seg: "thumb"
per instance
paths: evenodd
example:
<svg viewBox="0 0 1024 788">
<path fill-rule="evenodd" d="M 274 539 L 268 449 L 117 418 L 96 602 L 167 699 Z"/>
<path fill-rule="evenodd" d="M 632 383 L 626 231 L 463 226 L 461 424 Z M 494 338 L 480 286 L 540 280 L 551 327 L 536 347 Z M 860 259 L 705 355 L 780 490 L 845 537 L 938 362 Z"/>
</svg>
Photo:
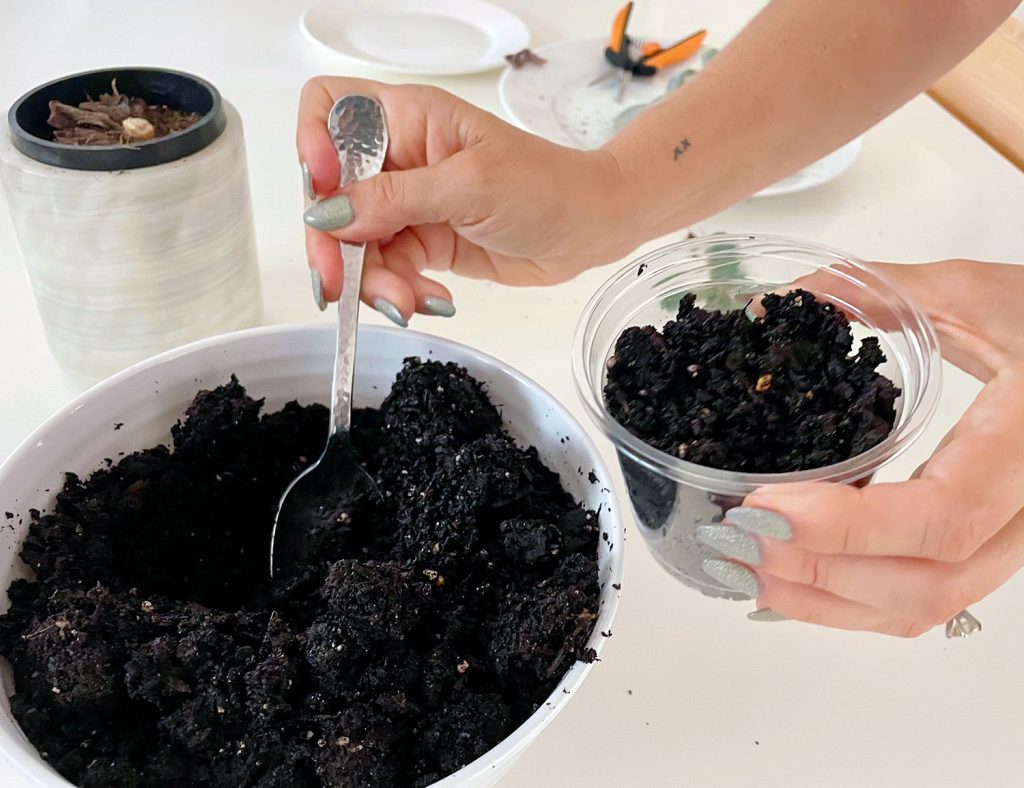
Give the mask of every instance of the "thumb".
<svg viewBox="0 0 1024 788">
<path fill-rule="evenodd" d="M 475 187 L 472 181 L 460 176 L 460 168 L 454 158 L 436 164 L 409 170 L 386 171 L 368 179 L 351 184 L 333 195 L 311 204 L 304 214 L 304 222 L 313 228 L 327 232 L 338 239 L 353 242 L 364 242 L 386 238 L 410 226 L 441 223 L 460 224 L 466 222 L 470 211 L 479 209 L 480 189 Z"/>
</svg>

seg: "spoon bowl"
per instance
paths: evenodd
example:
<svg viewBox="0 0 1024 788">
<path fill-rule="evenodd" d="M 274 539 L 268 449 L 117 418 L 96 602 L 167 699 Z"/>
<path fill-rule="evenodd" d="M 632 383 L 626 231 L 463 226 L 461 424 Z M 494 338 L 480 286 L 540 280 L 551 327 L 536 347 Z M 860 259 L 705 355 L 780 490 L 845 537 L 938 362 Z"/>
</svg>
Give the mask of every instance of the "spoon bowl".
<svg viewBox="0 0 1024 788">
<path fill-rule="evenodd" d="M 358 326 L 359 294 L 366 245 L 340 242 L 344 277 L 338 304 L 338 325 L 328 439 L 323 454 L 290 484 L 282 496 L 272 532 L 270 550 L 270 575 L 309 556 L 310 536 L 323 522 L 325 504 L 342 492 L 356 497 L 375 492 L 377 486 L 357 461 L 350 437 L 353 380 Z M 328 130 L 339 158 L 341 187 L 378 174 L 382 170 L 389 140 L 383 108 L 377 100 L 364 95 L 347 95 L 338 100 L 329 114 Z"/>
</svg>

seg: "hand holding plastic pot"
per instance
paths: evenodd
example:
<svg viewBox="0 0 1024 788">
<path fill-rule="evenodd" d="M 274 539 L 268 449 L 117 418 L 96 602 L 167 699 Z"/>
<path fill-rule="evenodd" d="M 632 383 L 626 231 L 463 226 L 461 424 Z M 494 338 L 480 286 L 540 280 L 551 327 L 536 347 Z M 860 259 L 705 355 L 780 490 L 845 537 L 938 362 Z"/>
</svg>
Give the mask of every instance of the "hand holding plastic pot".
<svg viewBox="0 0 1024 788">
<path fill-rule="evenodd" d="M 660 249 L 624 268 L 593 299 L 580 325 L 575 362 L 578 387 L 590 413 L 615 445 L 641 532 L 656 559 L 677 578 L 711 596 L 758 600 L 757 620 L 792 618 L 844 628 L 914 636 L 942 623 L 999 586 L 1024 563 L 1024 495 L 1015 481 L 1024 461 L 1016 426 L 1024 416 L 1021 381 L 1024 347 L 1009 319 L 993 315 L 991 307 L 1015 291 L 1024 294 L 1024 268 L 961 262 L 917 266 L 867 265 L 829 249 L 782 239 L 713 236 Z M 745 309 L 752 294 L 788 291 L 798 286 L 830 302 L 851 319 L 855 337 L 877 336 L 888 361 L 879 370 L 902 390 L 891 434 L 872 448 L 837 464 L 790 473 L 740 473 L 697 465 L 651 447 L 612 418 L 602 395 L 616 338 L 630 325 L 660 325 L 673 315 L 681 294 L 690 292 L 715 308 Z M 981 397 L 912 482 L 868 485 L 875 471 L 910 445 L 927 425 L 938 399 L 940 366 L 938 336 L 942 337 L 947 359 L 987 382 Z"/>
<path fill-rule="evenodd" d="M 120 68 L 74 74 L 37 87 L 15 102 L 8 115 L 9 131 L 0 136 L 0 174 L 24 261 L 52 351 L 63 367 L 91 377 L 107 374 L 163 350 L 205 336 L 258 323 L 262 309 L 241 117 L 210 83 L 192 75 L 160 69 Z M 197 123 L 154 139 L 153 128 L 126 126 L 124 139 L 115 144 L 61 144 L 47 121 L 55 100 L 74 112 L 80 102 L 114 90 L 142 101 L 198 115 Z"/>
</svg>

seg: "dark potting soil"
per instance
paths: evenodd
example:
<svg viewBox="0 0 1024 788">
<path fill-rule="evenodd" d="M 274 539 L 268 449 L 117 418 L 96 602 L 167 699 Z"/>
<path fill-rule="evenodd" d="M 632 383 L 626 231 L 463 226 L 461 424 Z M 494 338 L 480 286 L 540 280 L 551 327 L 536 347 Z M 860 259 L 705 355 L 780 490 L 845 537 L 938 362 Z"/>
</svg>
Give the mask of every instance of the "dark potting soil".
<svg viewBox="0 0 1024 788">
<path fill-rule="evenodd" d="M 55 142 L 73 145 L 113 145 L 133 143 L 162 137 L 187 128 L 200 120 L 200 115 L 193 112 L 185 112 L 162 105 L 149 104 L 146 100 L 120 93 L 114 80 L 110 93 L 101 94 L 97 99 L 87 98 L 75 106 L 56 101 L 49 101 L 50 115 L 47 122 L 54 129 L 53 136 Z"/>
<path fill-rule="evenodd" d="M 795 290 L 783 296 L 772 294 L 762 297 L 763 315 L 752 320 L 741 310 L 729 312 L 708 311 L 697 306 L 694 293 L 682 297 L 676 319 L 668 321 L 660 331 L 653 326 L 631 327 L 621 333 L 610 361 L 604 399 L 612 416 L 636 436 L 668 454 L 713 468 L 760 473 L 787 472 L 827 466 L 865 452 L 883 440 L 893 429 L 898 388 L 876 370 L 886 360 L 876 337 L 864 337 L 855 356 L 850 321 L 831 304 L 820 301 L 807 291 Z"/>
<path fill-rule="evenodd" d="M 598 610 L 597 515 L 580 508 L 532 448 L 517 448 L 480 384 L 454 365 L 409 359 L 381 409 L 355 412 L 352 441 L 382 496 L 345 493 L 327 502 L 314 538 L 316 561 L 271 584 L 266 580 L 270 528 L 282 489 L 322 450 L 328 410 L 294 403 L 267 415 L 237 381 L 200 394 L 172 431 L 173 449 L 162 446 L 134 453 L 83 481 L 70 473 L 52 514 L 35 514 L 21 554 L 37 579 L 10 585 L 11 609 L 0 621 L 0 652 L 13 662 L 16 694 L 10 699 L 14 715 L 44 758 L 79 786 L 423 786 L 443 777 L 496 745 L 540 705 L 574 661 L 595 659 L 587 644 Z"/>
</svg>

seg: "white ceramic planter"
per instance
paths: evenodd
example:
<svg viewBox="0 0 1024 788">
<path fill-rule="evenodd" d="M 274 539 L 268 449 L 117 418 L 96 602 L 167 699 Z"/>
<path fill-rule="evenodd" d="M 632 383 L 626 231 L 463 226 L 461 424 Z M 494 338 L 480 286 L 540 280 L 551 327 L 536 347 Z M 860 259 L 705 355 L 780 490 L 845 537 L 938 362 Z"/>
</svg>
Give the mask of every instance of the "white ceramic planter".
<svg viewBox="0 0 1024 788">
<path fill-rule="evenodd" d="M 0 134 L 0 176 L 23 257 L 52 352 L 64 368 L 98 378 L 162 351 L 200 338 L 258 324 L 262 314 L 259 279 L 241 117 L 210 85 L 190 75 L 140 69 L 79 74 L 33 90 L 12 107 L 4 133 Z M 140 85 L 158 93 L 164 86 L 157 80 L 168 75 L 194 82 L 211 95 L 199 130 L 190 129 L 133 147 L 78 148 L 39 141 L 49 132 L 38 124 L 47 99 L 55 96 L 71 103 L 86 79 L 109 86 L 110 74 L 120 74 L 119 87 L 129 93 L 124 73 L 142 73 Z"/>
<path fill-rule="evenodd" d="M 16 555 L 27 526 L 29 507 L 48 508 L 63 483 L 63 470 L 87 475 L 107 457 L 169 441 L 169 429 L 201 387 L 214 388 L 235 372 L 253 397 L 266 397 L 266 409 L 275 410 L 294 398 L 304 403 L 328 401 L 335 351 L 333 327 L 264 327 L 205 340 L 134 366 L 93 388 L 56 414 L 27 438 L 0 468 L 0 511 L 11 510 L 25 518 L 9 521 L 13 527 L 0 529 L 0 599 L 7 608 L 6 590 L 13 578 L 25 576 L 25 568 Z M 588 481 L 589 468 L 603 481 L 611 477 L 591 439 L 578 422 L 547 392 L 511 367 L 470 347 L 412 331 L 366 326 L 361 329 L 357 360 L 354 397 L 356 406 L 379 406 L 407 356 L 457 362 L 484 383 L 512 435 L 522 443 L 537 446 L 540 458 L 560 476 L 566 489 L 589 508 L 601 511 L 601 528 L 610 538 L 597 542 L 601 609 L 588 645 L 600 652 L 606 639 L 598 633 L 610 630 L 618 603 L 623 563 L 623 532 L 617 504 L 606 486 Z M 541 707 L 513 733 L 487 753 L 435 785 L 445 788 L 482 788 L 493 785 L 574 696 L 593 664 L 575 663 Z M 0 756 L 30 784 L 52 788 L 70 785 L 41 759 L 11 715 L 8 698 L 13 689 L 6 663 L 0 690 Z M 116 421 L 125 423 L 121 430 L 111 428 Z"/>
</svg>

